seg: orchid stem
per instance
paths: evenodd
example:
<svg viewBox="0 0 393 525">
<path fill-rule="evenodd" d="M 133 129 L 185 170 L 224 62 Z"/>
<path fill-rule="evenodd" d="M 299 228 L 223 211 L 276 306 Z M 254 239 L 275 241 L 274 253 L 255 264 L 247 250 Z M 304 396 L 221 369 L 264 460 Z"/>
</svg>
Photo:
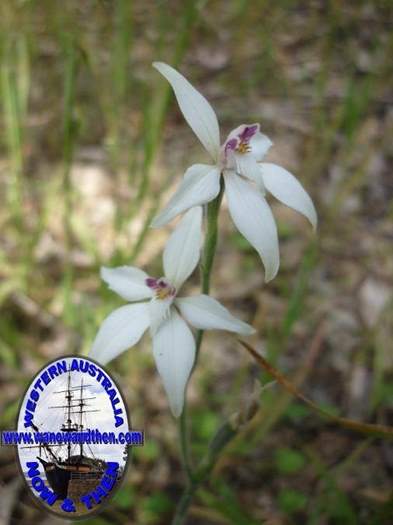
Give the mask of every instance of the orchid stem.
<svg viewBox="0 0 393 525">
<path fill-rule="evenodd" d="M 210 279 L 215 255 L 218 235 L 218 217 L 224 191 L 223 181 L 221 180 L 219 193 L 216 198 L 207 205 L 207 224 L 206 235 L 203 253 L 203 259 L 201 265 L 201 290 L 203 294 L 209 294 L 210 288 Z M 194 367 L 195 368 L 199 354 L 203 336 L 203 330 L 199 330 L 196 339 L 196 357 Z"/>
<path fill-rule="evenodd" d="M 184 490 L 176 509 L 175 515 L 172 521 L 172 525 L 182 525 L 187 515 L 188 510 L 197 491 L 202 484 L 208 477 L 212 471 L 222 451 L 235 436 L 237 435 L 238 429 L 227 420 L 219 429 L 213 438 L 210 444 L 206 455 L 196 470 L 192 480 Z"/>
<path fill-rule="evenodd" d="M 218 227 L 218 217 L 224 190 L 223 184 L 221 181 L 220 191 L 216 198 L 207 205 L 207 227 L 203 258 L 201 267 L 202 283 L 202 293 L 208 294 L 210 290 L 210 280 L 213 263 L 216 250 Z"/>
<path fill-rule="evenodd" d="M 172 521 L 172 525 L 182 525 L 187 515 L 188 510 L 193 498 L 198 486 L 197 482 L 192 482 L 183 493 L 179 502 L 176 509 L 175 515 Z"/>
<path fill-rule="evenodd" d="M 205 476 L 200 479 L 196 479 L 190 461 L 187 419 L 186 394 L 182 413 L 179 420 L 179 432 L 180 444 L 183 466 L 186 473 L 188 483 L 178 504 L 172 525 L 179 525 L 183 523 L 194 495 L 199 485 Z M 205 241 L 201 266 L 201 290 L 203 294 L 208 294 L 210 289 L 210 280 L 216 249 L 218 233 L 218 217 L 223 195 L 224 186 L 221 179 L 219 195 L 207 205 L 207 224 Z M 196 356 L 193 370 L 195 369 L 203 337 L 203 330 L 199 330 L 196 339 Z"/>
<path fill-rule="evenodd" d="M 200 265 L 201 281 L 201 290 L 203 294 L 209 294 L 210 288 L 210 281 L 213 264 L 216 250 L 218 233 L 218 217 L 224 191 L 223 179 L 221 177 L 220 186 L 220 190 L 216 198 L 207 205 L 207 221 L 206 234 L 203 252 L 203 257 Z M 196 338 L 196 355 L 193 370 L 195 369 L 197 362 L 204 332 L 203 330 L 198 330 Z"/>
<path fill-rule="evenodd" d="M 186 416 L 187 410 L 186 403 L 185 401 L 182 413 L 179 419 L 179 427 L 180 445 L 183 467 L 186 473 L 189 485 L 191 485 L 193 481 L 193 473 L 189 451 L 188 440 L 187 418 Z"/>
</svg>

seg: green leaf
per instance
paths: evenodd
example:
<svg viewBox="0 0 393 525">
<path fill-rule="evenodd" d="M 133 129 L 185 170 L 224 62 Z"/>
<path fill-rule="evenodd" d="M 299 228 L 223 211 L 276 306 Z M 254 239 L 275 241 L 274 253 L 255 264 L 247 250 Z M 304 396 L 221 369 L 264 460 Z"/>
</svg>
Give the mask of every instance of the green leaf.
<svg viewBox="0 0 393 525">
<path fill-rule="evenodd" d="M 133 505 L 135 497 L 135 492 L 133 488 L 129 486 L 125 486 L 118 490 L 115 495 L 113 500 L 118 507 L 122 509 L 128 509 Z"/>
<path fill-rule="evenodd" d="M 304 455 L 294 450 L 286 448 L 282 448 L 276 451 L 275 459 L 275 463 L 278 470 L 283 473 L 294 473 L 302 469 L 306 462 Z"/>
<path fill-rule="evenodd" d="M 290 405 L 289 406 L 286 412 L 286 416 L 292 421 L 296 423 L 300 422 L 301 421 L 307 416 L 311 413 L 308 407 L 303 405 L 295 402 Z"/>
<path fill-rule="evenodd" d="M 197 430 L 199 437 L 205 440 L 210 440 L 211 436 L 216 430 L 219 423 L 219 419 L 216 413 L 210 412 L 202 412 L 198 414 L 198 421 Z"/>
<path fill-rule="evenodd" d="M 154 494 L 146 499 L 143 504 L 144 510 L 148 516 L 153 517 L 166 513 L 170 512 L 173 507 L 173 503 L 169 497 L 164 493 L 158 492 Z"/>
<path fill-rule="evenodd" d="M 218 495 L 206 490 L 200 489 L 199 494 L 202 500 L 205 504 L 219 513 L 232 525 L 257 525 L 257 522 L 250 516 L 245 508 L 241 506 L 237 498 L 236 494 L 229 486 L 222 482 L 216 482 L 215 487 L 219 493 Z"/>
<path fill-rule="evenodd" d="M 291 514 L 297 512 L 301 510 L 306 507 L 307 501 L 307 497 L 305 494 L 294 489 L 284 489 L 279 492 L 278 498 L 278 502 L 281 509 L 286 513 Z"/>
<path fill-rule="evenodd" d="M 145 443 L 143 447 L 138 447 L 138 448 L 134 450 L 134 453 L 140 457 L 142 459 L 146 461 L 152 461 L 156 460 L 159 456 L 160 455 L 160 451 L 157 442 L 153 441 L 149 441 Z"/>
</svg>

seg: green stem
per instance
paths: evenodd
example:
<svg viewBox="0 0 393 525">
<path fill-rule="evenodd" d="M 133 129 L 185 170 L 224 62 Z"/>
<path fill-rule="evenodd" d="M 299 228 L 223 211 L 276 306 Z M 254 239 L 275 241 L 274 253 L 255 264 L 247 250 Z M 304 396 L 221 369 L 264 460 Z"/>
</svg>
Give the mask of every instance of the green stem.
<svg viewBox="0 0 393 525">
<path fill-rule="evenodd" d="M 182 525 L 187 515 L 190 506 L 195 494 L 201 485 L 207 478 L 213 469 L 221 452 L 232 439 L 236 436 L 238 429 L 234 427 L 229 421 L 224 423 L 222 427 L 217 432 L 210 443 L 209 448 L 205 457 L 196 471 L 192 480 L 184 490 L 177 506 L 175 514 L 171 525 Z"/>
<path fill-rule="evenodd" d="M 205 242 L 203 254 L 203 259 L 201 265 L 201 290 L 203 294 L 209 294 L 210 288 L 210 280 L 216 249 L 218 233 L 218 217 L 223 195 L 224 189 L 223 181 L 221 180 L 220 192 L 216 198 L 207 205 L 207 226 Z M 194 366 L 194 370 L 196 365 L 203 337 L 203 330 L 199 330 L 196 339 L 196 356 Z"/>
<path fill-rule="evenodd" d="M 193 472 L 191 464 L 191 460 L 189 452 L 188 439 L 187 420 L 186 416 L 187 410 L 186 403 L 185 401 L 182 413 L 179 419 L 179 427 L 180 447 L 182 459 L 183 467 L 187 475 L 189 485 L 191 485 L 193 481 Z"/>
<path fill-rule="evenodd" d="M 203 258 L 201 266 L 202 286 L 202 293 L 208 294 L 210 289 L 210 278 L 215 254 L 218 234 L 218 217 L 223 195 L 223 183 L 221 182 L 220 192 L 216 198 L 207 205 L 207 227 Z"/>
<path fill-rule="evenodd" d="M 216 249 L 218 233 L 218 216 L 223 194 L 223 184 L 221 180 L 220 192 L 217 197 L 207 205 L 207 227 L 203 255 L 203 259 L 201 263 L 201 292 L 208 295 L 210 288 L 210 280 Z M 188 440 L 186 395 L 185 397 L 183 410 L 180 417 L 179 424 L 179 437 L 183 464 L 188 480 L 187 486 L 178 504 L 173 522 L 173 525 L 183 523 L 195 492 L 200 483 L 196 481 L 194 476 L 189 452 Z M 196 343 L 196 356 L 193 370 L 195 369 L 203 336 L 203 330 L 199 330 L 197 334 Z"/>
<path fill-rule="evenodd" d="M 198 487 L 197 483 L 193 482 L 185 489 L 178 503 L 174 517 L 172 521 L 172 525 L 182 525 L 187 515 L 188 510 L 196 491 Z"/>
</svg>

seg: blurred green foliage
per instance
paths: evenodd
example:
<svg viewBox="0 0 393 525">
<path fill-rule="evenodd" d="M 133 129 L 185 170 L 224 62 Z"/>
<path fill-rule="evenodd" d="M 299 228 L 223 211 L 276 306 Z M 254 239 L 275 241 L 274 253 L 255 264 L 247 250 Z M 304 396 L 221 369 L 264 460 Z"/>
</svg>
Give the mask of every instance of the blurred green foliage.
<svg viewBox="0 0 393 525">
<path fill-rule="evenodd" d="M 305 456 L 301 453 L 297 451 L 286 448 L 278 448 L 275 453 L 275 465 L 278 471 L 282 473 L 287 474 L 295 473 L 301 470 L 305 465 L 306 461 Z"/>
<path fill-rule="evenodd" d="M 307 503 L 307 498 L 305 494 L 297 490 L 293 489 L 282 489 L 278 496 L 278 500 L 280 507 L 285 513 L 292 514 L 304 509 Z"/>
</svg>

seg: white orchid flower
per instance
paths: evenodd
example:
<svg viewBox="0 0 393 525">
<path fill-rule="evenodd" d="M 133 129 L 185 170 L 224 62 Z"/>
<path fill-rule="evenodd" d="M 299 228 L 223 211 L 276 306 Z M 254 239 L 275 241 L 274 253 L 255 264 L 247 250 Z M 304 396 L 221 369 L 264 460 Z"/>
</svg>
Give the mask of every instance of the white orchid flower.
<svg viewBox="0 0 393 525">
<path fill-rule="evenodd" d="M 105 364 L 139 341 L 144 333 L 149 327 L 153 343 L 153 352 L 158 371 L 162 378 L 172 412 L 176 418 L 182 413 L 185 388 L 194 363 L 196 347 L 194 337 L 187 323 L 198 329 L 215 329 L 226 330 L 248 336 L 256 331 L 251 326 L 237 319 L 216 300 L 206 295 L 200 295 L 188 297 L 177 297 L 180 288 L 196 267 L 200 257 L 202 217 L 202 207 L 195 207 L 186 213 L 170 237 L 166 245 L 163 256 L 164 278 L 152 278 L 138 268 L 126 266 L 115 268 L 102 268 L 101 275 L 110 288 L 131 303 L 115 310 L 104 320 L 93 343 L 90 355 L 101 363 Z"/>
<path fill-rule="evenodd" d="M 170 66 L 161 62 L 156 62 L 152 65 L 165 77 L 172 86 L 180 108 L 186 120 L 213 160 L 214 165 L 196 164 L 187 169 L 182 182 L 165 209 L 153 219 L 152 227 L 159 227 L 165 225 L 177 215 L 192 207 L 210 202 L 217 196 L 220 190 L 220 178 L 222 173 L 224 179 L 226 196 L 230 214 L 237 228 L 256 250 L 264 263 L 266 281 L 273 279 L 277 273 L 279 266 L 279 250 L 276 224 L 270 208 L 265 198 L 266 190 L 283 203 L 304 215 L 316 229 L 317 215 L 311 199 L 297 179 L 285 169 L 274 164 L 261 162 L 272 143 L 268 137 L 260 132 L 260 124 L 243 124 L 232 131 L 221 147 L 218 121 L 215 112 L 205 98 L 178 72 Z"/>
</svg>

